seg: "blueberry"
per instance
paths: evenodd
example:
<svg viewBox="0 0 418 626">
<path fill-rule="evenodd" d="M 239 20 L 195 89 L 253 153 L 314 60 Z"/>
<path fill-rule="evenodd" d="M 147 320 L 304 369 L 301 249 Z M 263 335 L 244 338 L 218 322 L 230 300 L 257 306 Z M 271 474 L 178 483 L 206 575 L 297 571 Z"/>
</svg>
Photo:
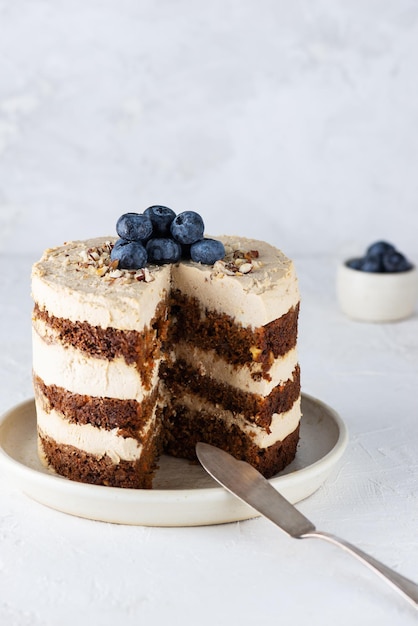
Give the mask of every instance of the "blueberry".
<svg viewBox="0 0 418 626">
<path fill-rule="evenodd" d="M 176 216 L 175 212 L 171 209 L 167 207 L 160 205 L 154 205 L 149 207 L 144 211 L 144 215 L 148 216 L 152 222 L 153 228 L 153 237 L 165 237 L 170 235 L 170 227 L 172 222 Z"/>
<path fill-rule="evenodd" d="M 146 248 L 149 262 L 158 264 L 171 263 L 175 263 L 179 261 L 181 257 L 181 248 L 180 244 L 172 239 L 166 238 L 153 238 L 148 241 Z"/>
<path fill-rule="evenodd" d="M 119 240 L 118 238 L 114 244 L 113 249 L 117 248 L 126 244 L 127 242 L 127 240 L 120 238 Z"/>
<path fill-rule="evenodd" d="M 363 260 L 361 267 L 361 270 L 365 272 L 376 273 L 382 272 L 382 264 L 381 255 L 367 255 Z"/>
<path fill-rule="evenodd" d="M 119 218 L 116 225 L 116 230 L 119 237 L 129 241 L 145 241 L 151 236 L 153 229 L 152 223 L 149 216 L 147 215 L 135 213 L 126 213 Z"/>
<path fill-rule="evenodd" d="M 368 247 L 366 252 L 366 256 L 382 255 L 389 251 L 391 251 L 395 249 L 393 245 L 387 242 L 383 241 L 377 241 Z"/>
<path fill-rule="evenodd" d="M 349 259 L 346 263 L 347 266 L 352 269 L 358 270 L 362 270 L 362 266 L 364 262 L 364 258 L 352 258 L 354 259 Z"/>
<path fill-rule="evenodd" d="M 374 243 L 367 248 L 366 255 L 361 258 L 354 258 L 347 261 L 346 265 L 351 268 L 366 272 L 377 273 L 385 273 L 402 272 L 410 270 L 414 267 L 404 255 L 397 251 L 393 245 L 385 241 L 380 240 Z"/>
<path fill-rule="evenodd" d="M 191 259 L 196 262 L 199 262 L 204 264 L 211 265 L 225 256 L 225 249 L 223 244 L 221 241 L 208 238 L 204 238 L 194 243 L 190 249 Z"/>
<path fill-rule="evenodd" d="M 116 243 L 111 252 L 111 261 L 119 260 L 118 268 L 123 269 L 139 269 L 145 267 L 147 260 L 147 253 L 144 247 L 141 243 L 134 241 L 129 241 L 120 239 Z"/>
<path fill-rule="evenodd" d="M 171 234 L 175 240 L 182 244 L 192 244 L 203 238 L 204 228 L 203 218 L 197 213 L 193 211 L 185 211 L 179 214 L 178 214 L 171 224 Z"/>
<path fill-rule="evenodd" d="M 384 271 L 389 272 L 400 272 L 407 271 L 412 269 L 412 264 L 408 261 L 404 255 L 399 252 L 395 250 L 389 250 L 383 255 L 382 260 L 382 264 Z"/>
</svg>

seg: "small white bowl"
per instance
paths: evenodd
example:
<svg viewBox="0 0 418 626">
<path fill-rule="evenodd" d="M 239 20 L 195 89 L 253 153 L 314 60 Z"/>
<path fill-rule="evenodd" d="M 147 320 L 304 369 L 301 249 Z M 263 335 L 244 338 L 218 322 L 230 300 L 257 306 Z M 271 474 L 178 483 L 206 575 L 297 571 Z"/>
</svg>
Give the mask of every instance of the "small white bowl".
<svg viewBox="0 0 418 626">
<path fill-rule="evenodd" d="M 343 312 L 348 316 L 353 319 L 371 322 L 390 322 L 410 317 L 414 312 L 418 294 L 418 273 L 415 267 L 405 272 L 383 273 L 372 273 L 353 269 L 343 263 L 338 267 L 337 280 L 337 295 L 339 304 Z"/>
</svg>

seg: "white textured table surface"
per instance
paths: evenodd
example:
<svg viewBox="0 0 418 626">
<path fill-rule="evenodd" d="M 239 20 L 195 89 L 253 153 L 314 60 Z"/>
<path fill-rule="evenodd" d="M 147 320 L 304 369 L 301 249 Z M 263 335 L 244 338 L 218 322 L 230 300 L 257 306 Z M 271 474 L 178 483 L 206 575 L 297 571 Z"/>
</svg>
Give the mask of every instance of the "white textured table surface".
<svg viewBox="0 0 418 626">
<path fill-rule="evenodd" d="M 167 623 L 180 614 L 185 624 L 254 624 L 262 619 L 290 621 L 294 624 L 416 624 L 417 615 L 413 608 L 368 570 L 336 548 L 317 542 L 291 540 L 263 518 L 213 527 L 168 529 L 118 526 L 71 517 L 31 501 L 11 486 L 7 476 L 0 476 L 0 623 L 22 626 L 119 623 L 136 625 L 140 622 Z M 297 506 L 319 527 L 345 537 L 411 578 L 417 579 L 418 465 L 418 402 L 417 397 L 418 347 L 418 315 L 405 322 L 387 325 L 360 324 L 347 320 L 337 309 L 334 293 L 335 260 L 328 258 L 308 257 L 296 259 L 304 299 L 300 323 L 300 352 L 304 391 L 324 400 L 338 411 L 350 430 L 350 443 L 341 463 L 321 489 Z M 30 312 L 29 283 L 30 257 L 1 257 L 0 289 L 3 296 L 0 323 L 0 406 L 1 412 L 31 395 Z"/>
<path fill-rule="evenodd" d="M 418 580 L 418 316 L 395 325 L 354 324 L 339 313 L 333 292 L 337 259 L 359 250 L 377 238 L 389 238 L 417 263 L 418 131 L 418 5 L 416 0 L 276 0 L 215 0 L 204 3 L 191 0 L 71 0 L 0 0 L 0 413 L 31 396 L 30 266 L 46 247 L 71 239 L 112 233 L 118 215 L 156 203 L 203 212 L 208 232 L 252 235 L 272 242 L 297 260 L 303 298 L 300 326 L 300 354 L 304 391 L 324 400 L 339 412 L 350 430 L 350 443 L 340 466 L 318 492 L 298 506 L 320 527 L 347 538 L 406 575 Z M 6 476 L 0 475 L 0 623 L 9 626 L 64 626 L 99 624 L 227 624 L 360 625 L 398 626 L 418 623 L 415 611 L 364 567 L 334 547 L 316 542 L 290 540 L 263 518 L 217 527 L 170 529 L 114 526 L 70 517 L 34 503 L 11 486 Z"/>
</svg>

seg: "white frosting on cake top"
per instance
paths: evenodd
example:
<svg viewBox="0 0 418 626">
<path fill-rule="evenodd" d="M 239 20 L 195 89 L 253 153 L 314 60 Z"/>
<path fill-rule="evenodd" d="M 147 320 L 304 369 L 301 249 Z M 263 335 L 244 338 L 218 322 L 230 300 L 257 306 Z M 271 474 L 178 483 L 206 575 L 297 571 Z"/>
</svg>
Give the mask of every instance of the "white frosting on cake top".
<svg viewBox="0 0 418 626">
<path fill-rule="evenodd" d="M 110 251 L 115 239 L 110 237 L 71 242 L 59 247 L 46 250 L 40 261 L 33 266 L 32 277 L 32 296 L 41 309 L 45 309 L 52 315 L 75 322 L 84 320 L 94 326 L 127 330 L 139 330 L 148 325 L 155 315 L 156 307 L 169 291 L 171 287 L 178 288 L 184 293 L 196 297 L 203 307 L 229 315 L 245 326 L 259 327 L 280 317 L 299 302 L 298 284 L 293 263 L 280 250 L 262 241 L 228 236 L 219 236 L 226 248 L 226 258 L 212 266 L 186 261 L 173 265 L 154 266 L 149 264 L 145 270 L 131 271 L 114 269 L 110 264 Z"/>
<path fill-rule="evenodd" d="M 259 255 L 249 263 L 252 267 L 251 271 L 244 274 L 238 273 L 227 275 L 229 265 L 219 261 L 214 267 L 191 262 L 179 264 L 173 267 L 173 284 L 184 293 L 196 296 L 203 307 L 229 315 L 244 326 L 262 326 L 280 317 L 300 301 L 297 278 L 293 262 L 285 256 L 283 252 L 268 243 L 256 240 L 229 236 L 221 236 L 227 252 L 227 260 L 234 256 L 234 251 L 239 258 L 253 251 Z M 245 269 L 244 265 L 237 269 Z"/>
<path fill-rule="evenodd" d="M 49 314 L 75 322 L 85 321 L 94 326 L 127 330 L 140 330 L 152 321 L 157 306 L 167 293 L 170 282 L 170 266 L 152 266 L 152 273 L 140 271 L 130 273 L 126 271 L 112 270 L 109 265 L 111 245 L 115 242 L 116 238 L 97 238 L 84 241 L 69 242 L 59 247 L 46 250 L 40 260 L 32 268 L 32 297 L 41 309 L 47 310 Z M 137 280 L 144 277 L 151 282 Z"/>
</svg>

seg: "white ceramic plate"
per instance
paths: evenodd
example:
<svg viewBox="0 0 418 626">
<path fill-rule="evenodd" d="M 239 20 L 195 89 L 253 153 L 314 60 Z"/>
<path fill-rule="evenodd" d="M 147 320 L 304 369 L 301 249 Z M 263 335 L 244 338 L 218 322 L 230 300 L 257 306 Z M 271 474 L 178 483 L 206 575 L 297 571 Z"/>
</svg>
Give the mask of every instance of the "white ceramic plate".
<svg viewBox="0 0 418 626">
<path fill-rule="evenodd" d="M 248 519 L 258 515 L 255 511 L 222 488 L 197 464 L 164 456 L 160 462 L 160 468 L 155 477 L 153 490 L 139 490 L 100 486 L 74 482 L 50 472 L 41 465 L 37 455 L 35 405 L 32 399 L 13 408 L 4 415 L 0 422 L 0 466 L 20 490 L 36 501 L 59 511 L 90 519 L 114 523 L 153 526 L 189 526 L 215 524 Z M 317 490 L 327 477 L 344 452 L 348 439 L 346 427 L 335 411 L 320 401 L 303 393 L 302 398 L 302 417 L 300 442 L 295 460 L 282 472 L 270 480 L 271 484 L 293 503 L 300 501 Z"/>
</svg>

